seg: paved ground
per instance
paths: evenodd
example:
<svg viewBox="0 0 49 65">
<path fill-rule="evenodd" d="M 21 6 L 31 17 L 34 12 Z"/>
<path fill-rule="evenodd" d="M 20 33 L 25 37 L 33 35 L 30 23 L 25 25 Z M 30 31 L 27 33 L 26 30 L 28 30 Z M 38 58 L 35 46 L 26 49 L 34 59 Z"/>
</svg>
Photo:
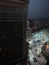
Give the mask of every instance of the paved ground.
<svg viewBox="0 0 49 65">
<path fill-rule="evenodd" d="M 44 56 L 43 57 L 41 53 L 39 53 L 40 49 L 41 48 L 36 47 L 39 49 L 37 54 L 37 51 L 33 50 L 36 48 L 30 49 L 29 50 L 29 54 L 30 64 L 33 65 L 45 65 L 47 61 L 46 60 Z M 32 58 L 36 58 L 37 62 L 34 62 L 34 59 Z M 39 58 L 38 56 L 38 52 L 40 56 Z"/>
</svg>

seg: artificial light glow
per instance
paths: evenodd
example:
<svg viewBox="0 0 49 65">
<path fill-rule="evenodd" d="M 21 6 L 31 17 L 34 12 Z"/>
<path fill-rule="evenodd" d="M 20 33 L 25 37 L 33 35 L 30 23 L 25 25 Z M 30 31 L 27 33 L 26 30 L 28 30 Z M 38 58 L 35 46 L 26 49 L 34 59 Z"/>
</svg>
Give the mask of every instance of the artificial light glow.
<svg viewBox="0 0 49 65">
<path fill-rule="evenodd" d="M 46 48 L 49 49 L 49 45 L 46 45 Z"/>
<path fill-rule="evenodd" d="M 45 43 L 45 41 L 42 41 L 42 43 Z"/>
</svg>

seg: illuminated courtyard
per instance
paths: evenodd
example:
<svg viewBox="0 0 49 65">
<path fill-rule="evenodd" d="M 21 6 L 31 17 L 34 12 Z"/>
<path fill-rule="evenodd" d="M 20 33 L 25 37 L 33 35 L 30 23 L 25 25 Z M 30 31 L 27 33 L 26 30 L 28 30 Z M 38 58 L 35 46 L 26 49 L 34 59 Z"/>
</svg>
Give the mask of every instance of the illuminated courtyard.
<svg viewBox="0 0 49 65">
<path fill-rule="evenodd" d="M 31 40 L 29 41 L 29 54 L 28 54 L 29 56 L 30 65 L 45 65 L 47 61 L 46 56 L 45 55 L 49 54 L 48 49 L 47 49 L 47 51 L 45 52 L 46 54 L 44 55 L 42 51 L 45 51 L 41 48 L 44 47 L 44 46 L 46 42 L 49 42 L 49 29 L 43 29 L 37 32 L 32 33 L 32 37 Z M 49 48 L 49 46 L 47 46 Z M 49 43 L 48 43 L 49 44 Z M 46 53 L 47 52 L 47 53 Z M 48 56 L 49 56 L 49 55 Z"/>
</svg>

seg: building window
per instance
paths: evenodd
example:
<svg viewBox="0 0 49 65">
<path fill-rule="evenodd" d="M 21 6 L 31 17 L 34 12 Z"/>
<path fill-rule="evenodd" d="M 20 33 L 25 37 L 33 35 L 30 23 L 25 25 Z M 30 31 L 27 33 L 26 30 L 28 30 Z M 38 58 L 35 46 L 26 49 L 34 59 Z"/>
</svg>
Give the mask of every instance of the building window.
<svg viewBox="0 0 49 65">
<path fill-rule="evenodd" d="M 0 6 L 0 11 L 4 12 L 2 11 L 9 12 L 15 12 L 20 13 L 21 12 L 21 8 L 20 7 L 16 7 L 8 6 Z"/>
<path fill-rule="evenodd" d="M 20 8 L 22 7 L 18 7 L 6 6 L 2 6 L 1 5 L 0 10 L 2 14 L 1 13 L 0 17 L 2 17 L 2 20 L 6 21 L 4 20 L 8 21 L 11 20 L 9 21 L 16 20 L 14 21 L 18 20 L 22 20 L 24 16 L 24 20 L 26 17 L 26 9 Z M 9 12 L 10 12 L 10 13 L 9 14 Z"/>
</svg>

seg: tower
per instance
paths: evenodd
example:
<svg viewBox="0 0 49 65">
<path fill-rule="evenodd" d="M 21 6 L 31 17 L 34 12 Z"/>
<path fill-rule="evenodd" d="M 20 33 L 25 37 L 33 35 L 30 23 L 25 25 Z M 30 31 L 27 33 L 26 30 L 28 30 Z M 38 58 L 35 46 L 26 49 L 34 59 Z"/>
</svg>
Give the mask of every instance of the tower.
<svg viewBox="0 0 49 65">
<path fill-rule="evenodd" d="M 27 14 L 28 4 L 29 0 L 1 0 L 0 3 L 0 65 L 13 65 L 19 63 L 22 65 L 26 65 L 25 63 L 26 55 L 26 51 L 27 53 L 26 48 L 26 36 L 25 38 L 26 34 L 26 28 Z"/>
</svg>

